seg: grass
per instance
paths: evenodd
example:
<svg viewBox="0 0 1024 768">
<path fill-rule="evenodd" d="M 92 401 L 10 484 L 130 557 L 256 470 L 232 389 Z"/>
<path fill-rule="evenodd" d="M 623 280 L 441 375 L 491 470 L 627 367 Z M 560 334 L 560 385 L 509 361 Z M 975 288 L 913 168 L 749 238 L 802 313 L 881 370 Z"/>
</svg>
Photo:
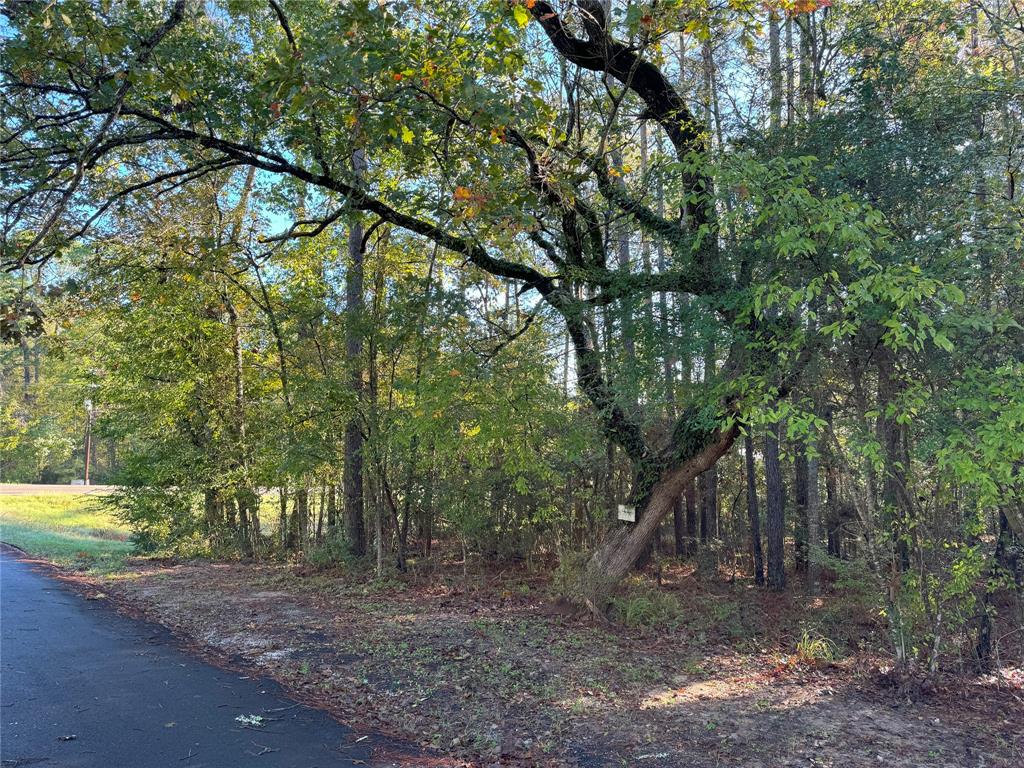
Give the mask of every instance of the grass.
<svg viewBox="0 0 1024 768">
<path fill-rule="evenodd" d="M 64 493 L 0 495 L 0 540 L 20 548 L 33 555 L 47 559 L 61 566 L 107 572 L 118 570 L 124 567 L 125 559 L 132 551 L 128 529 L 100 506 L 95 497 Z"/>
</svg>

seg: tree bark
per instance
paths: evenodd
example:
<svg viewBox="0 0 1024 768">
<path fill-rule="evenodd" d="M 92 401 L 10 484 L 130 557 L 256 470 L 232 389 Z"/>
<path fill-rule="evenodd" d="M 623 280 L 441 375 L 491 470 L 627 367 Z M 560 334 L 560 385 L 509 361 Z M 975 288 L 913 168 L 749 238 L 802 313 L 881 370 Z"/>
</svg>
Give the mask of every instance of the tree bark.
<svg viewBox="0 0 1024 768">
<path fill-rule="evenodd" d="M 786 579 L 784 563 L 784 495 L 779 457 L 779 423 L 769 426 L 765 441 L 765 469 L 767 496 L 766 522 L 768 543 L 767 574 L 768 587 L 776 591 L 782 591 L 786 585 Z"/>
<path fill-rule="evenodd" d="M 826 495 L 825 502 L 826 508 L 827 552 L 830 557 L 842 558 L 842 523 L 843 517 L 842 504 L 838 491 L 838 468 L 831 448 L 828 449 L 825 476 Z"/>
<path fill-rule="evenodd" d="M 820 566 L 820 506 L 819 479 L 819 462 L 814 432 L 812 431 L 807 458 L 807 505 L 807 538 L 806 545 L 808 590 L 810 594 L 815 595 L 819 594 Z"/>
<path fill-rule="evenodd" d="M 718 501 L 717 488 L 717 469 L 713 466 L 701 476 L 702 495 L 701 500 L 701 526 L 700 539 L 702 544 L 706 545 L 709 541 L 717 536 Z"/>
<path fill-rule="evenodd" d="M 713 465 L 703 474 L 702 479 L 701 531 L 700 537 L 701 543 L 705 545 L 713 538 L 718 537 L 718 523 L 719 511 L 717 466 Z M 714 340 L 709 338 L 705 344 L 703 359 L 703 380 L 706 385 L 711 385 L 716 367 L 716 350 Z M 710 49 L 706 46 L 706 67 L 711 67 Z M 709 68 L 707 75 L 710 83 L 711 77 Z"/>
<path fill-rule="evenodd" d="M 806 526 L 808 503 L 808 459 L 806 447 L 803 442 L 797 441 L 793 446 L 794 454 L 793 466 L 794 470 L 793 497 L 794 527 L 794 571 L 798 573 L 805 572 L 807 565 L 807 541 L 808 535 Z"/>
<path fill-rule="evenodd" d="M 753 563 L 755 584 L 762 587 L 765 581 L 763 556 L 760 527 L 753 440 L 749 433 L 744 440 L 746 473 L 747 507 Z"/>
<path fill-rule="evenodd" d="M 338 506 L 337 502 L 338 492 L 338 488 L 336 484 L 332 483 L 327 486 L 326 493 L 326 511 L 327 537 L 334 535 L 338 522 Z"/>
<path fill-rule="evenodd" d="M 282 486 L 279 490 L 279 513 L 278 534 L 281 547 L 285 549 L 289 548 L 288 525 L 288 511 L 287 513 L 288 500 L 287 489 Z"/>
<path fill-rule="evenodd" d="M 685 487 L 686 542 L 685 553 L 688 556 L 692 556 L 696 550 L 696 544 L 698 533 L 697 494 L 696 480 L 691 480 Z"/>
<path fill-rule="evenodd" d="M 882 498 L 883 508 L 894 543 L 896 563 L 902 572 L 910 568 L 910 548 L 907 540 L 909 504 L 905 498 L 907 485 L 906 474 L 901 448 L 901 427 L 893 416 L 888 414 L 888 406 L 895 404 L 900 395 L 901 385 L 897 378 L 895 367 L 895 359 L 891 350 L 880 344 L 875 354 L 878 376 L 878 415 L 876 423 L 877 436 L 882 448 L 884 467 L 884 476 L 882 480 Z"/>
<path fill-rule="evenodd" d="M 815 111 L 815 88 L 814 79 L 815 69 L 812 50 L 812 22 L 810 14 L 805 13 L 796 17 L 796 23 L 800 31 L 799 51 L 800 55 L 799 64 L 800 97 L 805 120 L 812 121 Z"/>
<path fill-rule="evenodd" d="M 785 42 L 786 64 L 785 68 L 786 78 L 786 122 L 787 126 L 793 125 L 795 121 L 796 106 L 794 60 L 792 32 L 793 24 L 791 16 L 787 14 L 784 27 L 785 31 Z"/>
<path fill-rule="evenodd" d="M 775 7 L 769 9 L 769 66 L 770 96 L 769 105 L 770 127 L 773 131 L 781 128 L 782 108 L 782 73 L 780 49 L 780 37 L 779 14 Z"/>
<path fill-rule="evenodd" d="M 349 229 L 348 244 L 349 265 L 346 274 L 346 351 L 351 371 L 350 385 L 356 397 L 357 408 L 362 396 L 363 384 L 363 331 L 361 324 L 364 303 L 363 282 L 363 227 L 358 215 L 354 215 Z M 364 516 L 363 469 L 363 436 L 357 412 L 346 425 L 344 467 L 345 523 L 348 546 L 353 556 L 362 557 L 366 555 L 366 537 Z M 353 169 L 357 177 L 365 170 L 364 152 L 360 149 L 353 153 L 352 161 Z"/>
</svg>

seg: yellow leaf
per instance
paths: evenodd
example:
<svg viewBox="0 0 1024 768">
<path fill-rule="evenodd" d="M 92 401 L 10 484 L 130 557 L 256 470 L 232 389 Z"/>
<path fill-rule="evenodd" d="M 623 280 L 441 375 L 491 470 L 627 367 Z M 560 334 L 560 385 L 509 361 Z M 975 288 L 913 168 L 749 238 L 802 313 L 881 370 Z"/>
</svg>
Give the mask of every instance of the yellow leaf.
<svg viewBox="0 0 1024 768">
<path fill-rule="evenodd" d="M 407 144 L 411 144 L 414 140 L 415 136 L 414 132 L 404 125 L 402 128 L 402 139 L 403 143 Z"/>
<path fill-rule="evenodd" d="M 513 8 L 513 14 L 516 21 L 521 28 L 523 28 L 530 22 L 530 15 L 526 8 L 516 4 Z"/>
</svg>

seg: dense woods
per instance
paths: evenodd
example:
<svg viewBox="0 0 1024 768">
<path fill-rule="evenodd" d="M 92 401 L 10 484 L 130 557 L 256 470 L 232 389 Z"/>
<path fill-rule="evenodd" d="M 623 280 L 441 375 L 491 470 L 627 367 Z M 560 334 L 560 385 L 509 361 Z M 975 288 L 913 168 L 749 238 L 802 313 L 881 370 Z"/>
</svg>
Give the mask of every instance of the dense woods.
<svg viewBox="0 0 1024 768">
<path fill-rule="evenodd" d="M 629 574 L 682 558 L 707 578 L 750 580 L 766 591 L 857 593 L 882 617 L 896 662 L 934 670 L 948 657 L 985 669 L 1021 647 L 1024 515 L 1024 243 L 1022 208 L 1024 7 L 1012 0 L 635 2 L 484 0 L 473 2 L 10 2 L 4 4 L 0 404 L 0 479 L 10 482 L 105 482 L 121 487 L 111 498 L 145 550 L 372 567 L 378 575 L 448 563 L 520 562 L 556 570 L 559 591 L 597 616 L 615 618 L 613 597 Z"/>
</svg>

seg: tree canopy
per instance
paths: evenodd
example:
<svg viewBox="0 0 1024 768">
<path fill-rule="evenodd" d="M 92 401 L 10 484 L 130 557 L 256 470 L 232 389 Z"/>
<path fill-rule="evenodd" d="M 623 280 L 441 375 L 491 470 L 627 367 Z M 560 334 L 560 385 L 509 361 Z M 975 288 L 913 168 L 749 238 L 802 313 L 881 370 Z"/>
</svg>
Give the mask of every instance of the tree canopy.
<svg viewBox="0 0 1024 768">
<path fill-rule="evenodd" d="M 27 474 L 71 460 L 77 449 L 54 438 L 89 399 L 122 485 L 125 512 L 153 542 L 202 536 L 252 555 L 337 540 L 364 555 L 367 520 L 378 561 L 428 554 L 440 523 L 463 545 L 488 553 L 589 550 L 573 594 L 602 616 L 618 581 L 660 548 L 662 524 L 671 518 L 678 555 L 714 550 L 717 540 L 762 562 L 757 467 L 764 462 L 769 585 L 785 585 L 784 541 L 800 570 L 846 556 L 845 540 L 882 580 L 893 570 L 916 602 L 911 610 L 893 593 L 883 598 L 897 634 L 921 615 L 941 623 L 939 572 L 966 573 L 955 596 L 985 599 L 976 582 L 996 573 L 1022 531 L 1021 247 L 1021 11 L 1011 2 L 774 2 L 481 0 L 477 2 L 8 2 L 3 40 L 3 300 L 12 382 L 3 386 L 7 441 L 23 453 L 2 471 Z M 281 487 L 278 533 L 266 534 L 259 494 Z M 725 509 L 726 492 L 746 486 L 748 521 Z"/>
</svg>

